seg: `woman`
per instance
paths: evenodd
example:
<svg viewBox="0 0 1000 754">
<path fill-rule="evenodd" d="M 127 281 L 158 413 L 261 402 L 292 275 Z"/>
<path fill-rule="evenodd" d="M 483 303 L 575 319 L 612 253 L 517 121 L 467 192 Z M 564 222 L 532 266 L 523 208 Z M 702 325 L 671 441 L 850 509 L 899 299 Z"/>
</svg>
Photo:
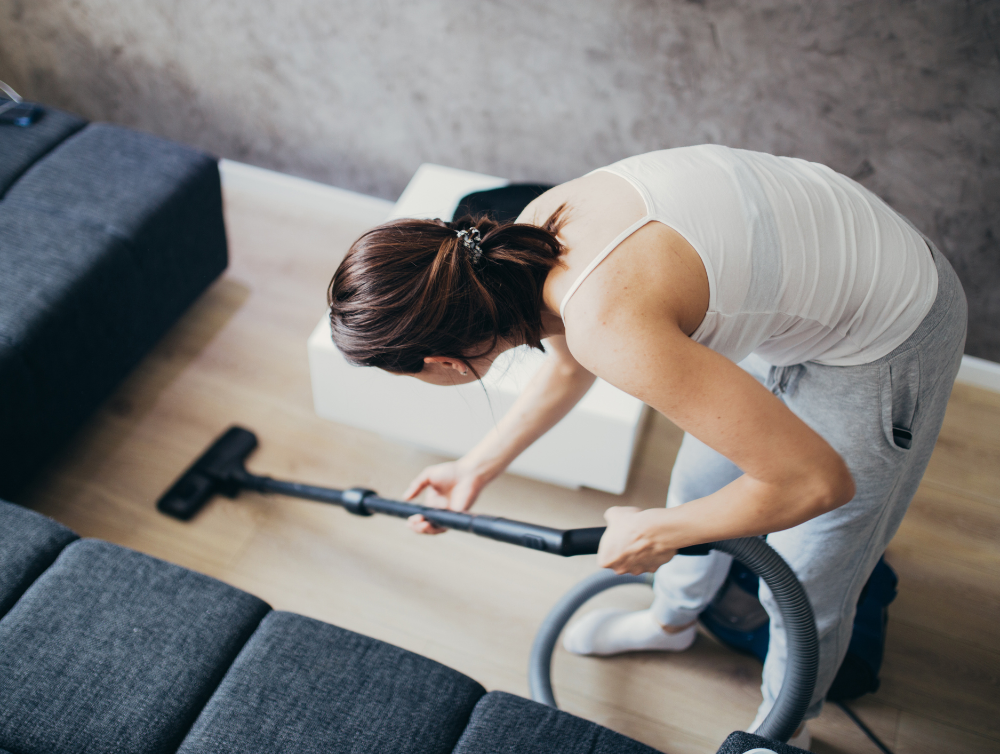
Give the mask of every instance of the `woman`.
<svg viewBox="0 0 1000 754">
<path fill-rule="evenodd" d="M 409 486 L 407 500 L 426 490 L 428 503 L 466 511 L 486 484 L 575 405 L 597 376 L 646 402 L 686 431 L 663 509 L 610 508 L 597 562 L 620 573 L 656 572 L 653 605 L 646 612 L 592 612 L 568 632 L 566 646 L 579 654 L 606 654 L 645 649 L 683 650 L 695 639 L 695 620 L 727 576 L 729 556 L 673 557 L 678 548 L 708 541 L 765 534 L 803 582 L 816 613 L 821 645 L 820 675 L 807 719 L 815 716 L 846 650 L 859 593 L 900 522 L 930 457 L 963 350 L 966 321 L 965 297 L 950 264 L 913 226 L 864 188 L 823 165 L 705 144 L 636 156 L 554 188 L 530 203 L 514 225 L 467 219 L 454 223 L 402 219 L 373 229 L 356 241 L 330 284 L 332 338 L 348 359 L 443 386 L 474 382 L 509 347 L 547 343 L 549 359 L 496 428 L 461 460 L 429 467 Z M 758 723 L 771 707 L 783 677 L 785 652 L 780 616 L 764 584 L 759 595 L 772 620 Z M 419 533 L 440 531 L 418 516 L 410 524 Z"/>
</svg>

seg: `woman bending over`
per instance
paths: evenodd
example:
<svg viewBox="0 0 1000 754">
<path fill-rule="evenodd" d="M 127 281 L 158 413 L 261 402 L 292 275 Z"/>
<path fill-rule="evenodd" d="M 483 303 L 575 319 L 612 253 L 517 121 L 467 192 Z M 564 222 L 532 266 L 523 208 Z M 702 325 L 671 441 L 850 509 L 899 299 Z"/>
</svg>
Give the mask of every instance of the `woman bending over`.
<svg viewBox="0 0 1000 754">
<path fill-rule="evenodd" d="M 348 360 L 440 385 L 464 384 L 481 378 L 501 352 L 517 346 L 547 347 L 547 361 L 495 429 L 458 461 L 425 468 L 406 492 L 409 500 L 426 489 L 428 504 L 464 511 L 517 456 L 569 412 L 598 377 L 647 403 L 685 431 L 663 509 L 610 508 L 597 562 L 620 573 L 656 572 L 652 607 L 640 612 L 600 611 L 589 614 L 566 634 L 567 649 L 582 654 L 685 649 L 694 640 L 696 620 L 726 578 L 731 558 L 715 551 L 707 557 L 673 556 L 682 547 L 716 540 L 764 535 L 799 577 L 814 607 L 820 639 L 820 673 L 807 719 L 816 716 L 848 646 L 859 593 L 896 530 L 929 460 L 963 351 L 966 323 L 965 295 L 948 261 L 912 225 L 862 186 L 817 163 L 707 145 L 637 155 L 556 187 L 530 203 L 515 222 L 398 220 L 376 227 L 355 242 L 333 278 L 329 293 L 333 339 Z M 769 710 L 782 682 L 786 655 L 780 616 L 765 584 L 759 595 L 771 618 L 771 642 L 764 669 L 759 723 Z M 419 516 L 410 525 L 423 534 L 440 531 Z"/>
</svg>

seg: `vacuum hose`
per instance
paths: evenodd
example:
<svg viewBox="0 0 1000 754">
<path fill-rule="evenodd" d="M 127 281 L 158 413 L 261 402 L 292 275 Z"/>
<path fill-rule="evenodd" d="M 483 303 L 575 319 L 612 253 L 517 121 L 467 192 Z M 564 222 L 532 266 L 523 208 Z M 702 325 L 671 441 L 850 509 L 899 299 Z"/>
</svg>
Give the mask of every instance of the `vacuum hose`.
<svg viewBox="0 0 1000 754">
<path fill-rule="evenodd" d="M 769 587 L 779 608 L 786 635 L 788 653 L 784 678 L 777 698 L 766 718 L 753 734 L 786 743 L 801 722 L 811 700 L 818 670 L 818 639 L 813 611 L 803 588 L 788 565 L 762 538 L 746 538 L 712 542 L 709 547 L 731 555 L 760 577 Z M 572 588 L 553 608 L 544 620 L 537 633 L 530 654 L 528 675 L 531 699 L 556 708 L 551 682 L 551 659 L 558 637 L 574 613 L 586 602 L 599 593 L 618 585 L 640 583 L 653 585 L 653 573 L 636 576 L 615 574 L 607 569 L 589 577 Z"/>
</svg>

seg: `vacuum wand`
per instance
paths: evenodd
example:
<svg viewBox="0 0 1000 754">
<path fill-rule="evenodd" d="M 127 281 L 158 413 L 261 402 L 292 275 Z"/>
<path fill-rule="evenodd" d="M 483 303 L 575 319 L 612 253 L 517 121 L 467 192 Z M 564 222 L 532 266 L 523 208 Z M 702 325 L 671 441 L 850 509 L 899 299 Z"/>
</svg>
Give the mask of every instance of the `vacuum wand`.
<svg viewBox="0 0 1000 754">
<path fill-rule="evenodd" d="M 235 426 L 230 428 L 212 444 L 158 501 L 157 508 L 165 514 L 184 520 L 191 519 L 216 493 L 235 498 L 241 490 L 274 493 L 337 505 L 356 515 L 367 516 L 377 513 L 405 518 L 419 513 L 436 526 L 464 531 L 503 542 L 563 556 L 595 554 L 605 527 L 562 530 L 504 518 L 471 514 L 382 498 L 373 491 L 359 488 L 340 490 L 279 480 L 250 473 L 245 468 L 245 459 L 257 446 L 257 437 L 248 430 Z M 706 544 L 680 550 L 679 554 L 705 554 L 710 549 Z"/>
</svg>

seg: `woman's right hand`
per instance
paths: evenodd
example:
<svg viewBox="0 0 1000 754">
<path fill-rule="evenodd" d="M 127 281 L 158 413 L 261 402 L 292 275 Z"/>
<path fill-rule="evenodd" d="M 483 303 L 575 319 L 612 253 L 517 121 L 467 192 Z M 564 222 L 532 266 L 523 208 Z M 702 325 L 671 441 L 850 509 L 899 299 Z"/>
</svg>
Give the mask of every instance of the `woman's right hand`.
<svg viewBox="0 0 1000 754">
<path fill-rule="evenodd" d="M 595 377 L 578 363 L 571 354 L 562 335 L 552 335 L 547 342 L 549 356 L 504 416 L 482 440 L 462 458 L 457 461 L 428 467 L 415 479 L 404 494 L 405 500 L 411 500 L 427 489 L 426 506 L 464 512 L 470 508 L 486 484 L 501 474 L 514 459 L 566 415 L 594 383 Z M 420 533 L 440 533 L 445 530 L 435 526 L 418 514 L 409 519 L 410 528 Z"/>
<path fill-rule="evenodd" d="M 409 502 L 426 489 L 427 492 L 424 504 L 430 507 L 442 508 L 462 512 L 470 508 L 489 479 L 468 467 L 462 460 L 438 464 L 425 468 L 413 481 L 404 494 L 403 499 Z M 417 514 L 408 518 L 408 526 L 418 533 L 429 534 L 439 534 L 448 530 L 431 524 L 421 515 Z"/>
</svg>

